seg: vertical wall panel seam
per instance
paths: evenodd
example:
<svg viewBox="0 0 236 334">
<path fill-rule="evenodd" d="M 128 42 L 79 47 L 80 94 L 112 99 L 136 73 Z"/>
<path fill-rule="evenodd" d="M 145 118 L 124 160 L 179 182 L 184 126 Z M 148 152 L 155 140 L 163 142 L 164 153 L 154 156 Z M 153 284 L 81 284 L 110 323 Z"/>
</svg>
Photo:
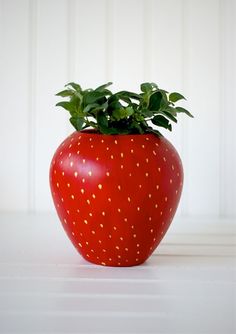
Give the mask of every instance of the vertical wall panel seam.
<svg viewBox="0 0 236 334">
<path fill-rule="evenodd" d="M 223 178 L 224 172 L 224 162 L 225 164 L 224 153 L 225 138 L 224 127 L 224 121 L 223 102 L 225 94 L 224 61 L 224 52 L 223 43 L 225 31 L 224 32 L 225 26 L 224 27 L 225 17 L 225 12 L 223 7 L 224 5 L 222 1 L 223 0 L 219 0 L 219 58 L 220 56 L 219 65 L 220 66 L 219 73 L 220 71 L 219 80 L 219 85 L 220 97 L 219 95 L 220 101 L 220 123 L 221 125 L 219 131 L 219 169 L 219 216 L 223 218 L 225 209 L 224 207 L 225 189 L 223 181 L 224 177 Z"/>
<path fill-rule="evenodd" d="M 112 76 L 113 70 L 113 45 L 112 41 L 113 29 L 113 23 L 112 25 L 113 19 L 113 9 L 114 3 L 113 5 L 113 0 L 106 0 L 105 4 L 106 18 L 106 23 L 105 27 L 106 31 L 105 42 L 106 54 L 105 77 L 107 82 L 112 80 L 113 74 Z"/>
<path fill-rule="evenodd" d="M 181 136 L 181 144 L 184 160 L 184 186 L 185 196 L 183 204 L 182 209 L 181 215 L 185 216 L 189 214 L 189 205 L 188 198 L 189 188 L 187 175 L 189 166 L 190 168 L 188 153 L 188 139 L 187 141 L 188 135 L 188 126 L 187 121 L 189 120 L 184 119 L 180 119 L 183 124 Z M 187 83 L 187 69 L 188 63 L 186 54 L 187 55 L 188 55 L 187 50 L 187 39 L 186 35 L 187 27 L 187 23 L 186 19 L 187 17 L 186 0 L 181 0 L 182 16 L 182 87 L 184 95 L 188 96 Z"/>
<path fill-rule="evenodd" d="M 68 83 L 72 81 L 75 76 L 76 69 L 75 64 L 77 48 L 77 40 L 76 35 L 77 37 L 76 28 L 76 5 L 75 0 L 68 0 L 67 3 L 67 79 Z M 71 132 L 71 126 L 70 122 L 67 122 L 66 130 L 67 134 Z M 77 81 L 77 78 L 74 80 Z"/>
<path fill-rule="evenodd" d="M 36 102 L 36 71 L 37 61 L 36 57 L 37 41 L 37 0 L 29 0 L 29 66 L 29 79 L 28 92 L 29 96 L 28 129 L 28 212 L 35 212 L 35 152 L 36 130 L 36 124 L 35 126 L 36 118 L 36 112 L 35 108 Z"/>
</svg>

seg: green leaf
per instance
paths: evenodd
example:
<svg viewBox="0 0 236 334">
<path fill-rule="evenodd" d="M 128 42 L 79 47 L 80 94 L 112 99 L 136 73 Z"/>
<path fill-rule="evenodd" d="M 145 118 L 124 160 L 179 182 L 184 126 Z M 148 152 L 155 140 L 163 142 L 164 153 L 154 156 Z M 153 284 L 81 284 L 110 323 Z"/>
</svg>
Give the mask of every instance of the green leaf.
<svg viewBox="0 0 236 334">
<path fill-rule="evenodd" d="M 75 93 L 71 90 L 64 90 L 62 91 L 58 92 L 60 93 L 54 94 L 57 96 L 66 97 L 71 96 Z"/>
<path fill-rule="evenodd" d="M 84 122 L 84 118 L 75 116 L 72 116 L 70 119 L 71 124 L 74 126 L 77 131 L 80 131 L 82 129 Z"/>
<path fill-rule="evenodd" d="M 153 115 L 153 111 L 150 110 L 146 108 L 145 108 L 141 110 L 142 115 L 146 118 L 147 117 L 152 117 Z"/>
<path fill-rule="evenodd" d="M 169 95 L 169 99 L 170 101 L 175 103 L 176 102 L 182 99 L 185 99 L 185 97 L 179 93 L 175 92 L 174 92 Z"/>
<path fill-rule="evenodd" d="M 174 122 L 177 123 L 177 120 L 170 112 L 166 111 L 162 110 L 164 111 L 159 111 L 158 113 L 162 114 Z"/>
<path fill-rule="evenodd" d="M 133 108 L 132 107 L 128 107 L 126 108 L 122 108 L 113 110 L 112 114 L 112 118 L 113 118 L 118 121 L 122 119 L 127 118 L 133 114 L 134 112 Z"/>
<path fill-rule="evenodd" d="M 149 102 L 148 109 L 152 111 L 158 111 L 160 108 L 161 103 L 162 99 L 162 97 L 163 97 L 161 92 L 158 91 L 154 93 L 150 96 Z"/>
<path fill-rule="evenodd" d="M 88 105 L 89 104 L 94 104 L 94 103 L 99 101 L 100 99 L 105 97 L 103 92 L 94 91 L 90 91 L 85 94 L 83 98 L 83 102 L 84 106 Z"/>
<path fill-rule="evenodd" d="M 172 128 L 172 127 L 168 120 L 163 116 L 161 115 L 157 115 L 151 120 L 153 124 L 159 126 L 170 130 L 171 132 Z"/>
<path fill-rule="evenodd" d="M 107 87 L 113 84 L 111 83 L 113 82 L 109 82 L 96 88 L 95 91 L 102 91 Z"/>
<path fill-rule="evenodd" d="M 184 113 L 188 115 L 190 117 L 194 118 L 194 117 L 189 111 L 184 108 L 180 107 L 177 107 L 175 108 L 176 112 L 180 113 Z"/>
<path fill-rule="evenodd" d="M 59 106 L 65 109 L 71 113 L 69 114 L 74 114 L 76 112 L 76 108 L 74 103 L 73 102 L 63 101 L 61 102 L 59 102 L 55 105 L 58 106 Z"/>
<path fill-rule="evenodd" d="M 152 92 L 153 86 L 151 83 L 145 82 L 147 83 L 142 83 L 140 86 L 141 91 L 145 93 L 147 93 Z"/>
<path fill-rule="evenodd" d="M 117 93 L 113 95 L 123 96 L 123 97 L 125 96 L 131 99 L 140 100 L 141 100 L 141 96 L 138 94 L 132 92 L 126 91 L 120 91 Z"/>
<path fill-rule="evenodd" d="M 73 82 L 71 82 L 67 84 L 66 83 L 65 87 L 71 86 L 73 88 L 77 91 L 80 92 L 82 92 L 81 86 Z"/>
</svg>

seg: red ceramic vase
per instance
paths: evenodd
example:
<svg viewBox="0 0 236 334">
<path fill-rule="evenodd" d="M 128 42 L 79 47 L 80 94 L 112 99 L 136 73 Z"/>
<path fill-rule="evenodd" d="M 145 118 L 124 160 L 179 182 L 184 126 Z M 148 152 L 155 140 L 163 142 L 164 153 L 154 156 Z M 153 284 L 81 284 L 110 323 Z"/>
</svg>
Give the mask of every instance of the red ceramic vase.
<svg viewBox="0 0 236 334">
<path fill-rule="evenodd" d="M 50 171 L 50 186 L 56 210 L 64 228 L 70 240 L 81 255 L 87 260 L 93 263 L 106 266 L 133 266 L 143 263 L 153 253 L 168 229 L 175 214 L 181 194 L 183 182 L 183 171 L 180 158 L 176 150 L 166 138 L 154 134 L 104 135 L 91 131 L 73 132 L 58 148 L 52 160 Z"/>
</svg>

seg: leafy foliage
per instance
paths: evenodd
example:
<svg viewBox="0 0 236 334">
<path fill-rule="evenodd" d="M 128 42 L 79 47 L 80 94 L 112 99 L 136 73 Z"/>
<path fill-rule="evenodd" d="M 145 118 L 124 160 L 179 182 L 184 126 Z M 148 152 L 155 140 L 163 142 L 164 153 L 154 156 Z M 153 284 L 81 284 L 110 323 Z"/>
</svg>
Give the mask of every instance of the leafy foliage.
<svg viewBox="0 0 236 334">
<path fill-rule="evenodd" d="M 91 89 L 82 90 L 81 86 L 72 82 L 65 85 L 66 89 L 56 94 L 56 95 L 70 100 L 59 102 L 55 105 L 65 108 L 70 114 L 70 122 L 77 131 L 91 127 L 95 129 L 99 132 L 107 135 L 118 134 L 142 133 L 153 132 L 160 135 L 159 131 L 153 128 L 150 124 L 170 130 L 172 130 L 172 126 L 171 122 L 177 123 L 177 113 L 184 113 L 189 116 L 193 117 L 189 111 L 181 107 L 176 107 L 174 103 L 186 98 L 178 92 L 169 93 L 165 90 L 159 89 L 155 83 L 142 83 L 140 87 L 141 91 L 139 94 L 127 91 L 120 91 L 113 94 L 108 88 L 112 83 L 110 82 L 106 84 L 99 86 L 95 90 Z"/>
</svg>

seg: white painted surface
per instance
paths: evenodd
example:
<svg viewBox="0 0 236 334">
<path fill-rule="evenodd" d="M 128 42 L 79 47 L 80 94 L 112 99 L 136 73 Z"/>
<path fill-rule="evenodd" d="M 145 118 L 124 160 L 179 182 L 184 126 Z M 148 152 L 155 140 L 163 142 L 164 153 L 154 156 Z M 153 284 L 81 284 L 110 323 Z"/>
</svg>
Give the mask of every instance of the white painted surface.
<svg viewBox="0 0 236 334">
<path fill-rule="evenodd" d="M 12 333 L 110 333 L 149 333 L 234 334 L 236 329 L 235 258 L 235 234 L 229 232 L 233 224 L 228 221 L 215 222 L 219 232 L 223 223 L 227 226 L 228 232 L 223 235 L 208 234 L 210 229 L 203 234 L 183 233 L 170 231 L 154 255 L 144 265 L 128 268 L 115 268 L 103 267 L 90 264 L 81 258 L 67 239 L 65 234 L 54 215 L 12 215 L 6 214 L 0 216 L 1 222 L 0 247 L 0 332 L 5 334 Z M 197 226 L 199 221 L 194 221 L 190 226 Z M 205 222 L 207 228 L 213 224 Z"/>
<path fill-rule="evenodd" d="M 0 173 L 0 211 L 20 211 L 29 212 L 52 211 L 53 207 L 48 185 L 48 170 L 51 157 L 57 146 L 72 129 L 68 124 L 66 112 L 53 107 L 57 100 L 53 95 L 67 82 L 73 80 L 80 82 L 85 87 L 98 85 L 106 81 L 113 80 L 116 88 L 137 89 L 140 82 L 149 80 L 158 82 L 162 87 L 183 92 L 188 98 L 186 105 L 195 115 L 194 121 L 180 116 L 179 125 L 175 127 L 173 134 L 166 134 L 177 148 L 183 160 L 185 171 L 185 183 L 182 201 L 178 215 L 194 217 L 200 215 L 215 217 L 236 217 L 236 133 L 234 129 L 235 119 L 236 67 L 235 63 L 236 33 L 236 6 L 234 0 L 175 0 L 108 0 L 89 1 L 77 0 L 0 0 L 0 32 L 1 36 L 0 91 L 1 98 L 0 147 L 1 156 Z"/>
</svg>

